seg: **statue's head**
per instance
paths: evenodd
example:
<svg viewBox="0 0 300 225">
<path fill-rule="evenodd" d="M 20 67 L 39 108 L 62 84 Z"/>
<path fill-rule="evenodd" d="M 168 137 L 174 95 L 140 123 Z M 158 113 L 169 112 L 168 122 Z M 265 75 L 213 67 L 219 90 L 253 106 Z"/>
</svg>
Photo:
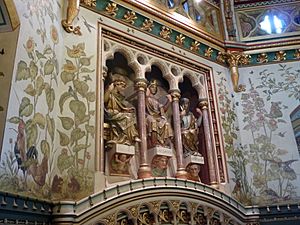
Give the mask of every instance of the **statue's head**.
<svg viewBox="0 0 300 225">
<path fill-rule="evenodd" d="M 156 94 L 158 90 L 158 81 L 154 79 L 152 80 L 151 80 L 148 86 L 149 89 L 151 94 Z"/>
</svg>

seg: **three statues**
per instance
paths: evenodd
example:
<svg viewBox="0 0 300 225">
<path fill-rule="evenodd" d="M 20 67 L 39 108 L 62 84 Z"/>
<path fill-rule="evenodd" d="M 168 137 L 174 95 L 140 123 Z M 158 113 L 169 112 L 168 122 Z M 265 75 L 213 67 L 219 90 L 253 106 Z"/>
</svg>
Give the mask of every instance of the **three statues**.
<svg viewBox="0 0 300 225">
<path fill-rule="evenodd" d="M 104 108 L 105 121 L 108 125 L 109 129 L 109 134 L 106 143 L 107 146 L 115 144 L 134 146 L 137 142 L 141 142 L 137 129 L 136 114 L 135 107 L 127 99 L 124 92 L 128 85 L 126 80 L 127 72 L 120 68 L 114 68 L 110 76 L 110 81 L 106 86 L 104 96 Z M 145 95 L 146 127 L 147 139 L 147 149 L 158 147 L 171 149 L 173 146 L 173 130 L 170 124 L 171 118 L 167 113 L 169 107 L 172 100 L 171 94 L 164 95 L 159 92 L 158 80 L 151 80 L 147 87 Z M 180 101 L 179 114 L 180 112 L 181 133 L 184 158 L 190 155 L 197 156 L 201 156 L 198 150 L 198 128 L 201 124 L 202 120 L 202 114 L 200 109 L 196 108 L 196 112 L 200 115 L 197 119 L 190 110 L 190 100 L 183 97 Z M 111 159 L 110 167 L 112 174 L 129 175 L 130 160 L 132 156 L 116 152 Z M 152 169 L 152 175 L 155 177 L 167 176 L 167 171 L 169 158 L 166 155 L 154 155 L 151 163 Z M 187 171 L 191 180 L 200 181 L 199 174 L 200 166 L 196 164 L 192 164 L 187 167 Z"/>
</svg>

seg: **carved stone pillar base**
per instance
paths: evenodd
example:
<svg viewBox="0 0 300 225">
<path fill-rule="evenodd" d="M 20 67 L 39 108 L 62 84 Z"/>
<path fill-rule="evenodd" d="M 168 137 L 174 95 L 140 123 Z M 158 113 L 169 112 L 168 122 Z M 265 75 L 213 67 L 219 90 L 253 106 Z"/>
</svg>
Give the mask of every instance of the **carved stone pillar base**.
<svg viewBox="0 0 300 225">
<path fill-rule="evenodd" d="M 142 165 L 144 164 L 140 165 L 138 172 L 138 178 L 141 179 L 148 178 L 152 177 L 151 170 L 148 164 Z"/>
</svg>

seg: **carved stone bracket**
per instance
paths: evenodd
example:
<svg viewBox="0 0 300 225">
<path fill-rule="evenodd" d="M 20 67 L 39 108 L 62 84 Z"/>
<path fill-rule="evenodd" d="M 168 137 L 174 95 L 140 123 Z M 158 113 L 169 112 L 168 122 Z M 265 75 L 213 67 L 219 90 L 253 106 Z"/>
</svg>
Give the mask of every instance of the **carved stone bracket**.
<svg viewBox="0 0 300 225">
<path fill-rule="evenodd" d="M 220 52 L 219 55 L 219 57 L 223 58 L 229 65 L 231 76 L 234 92 L 241 92 L 245 91 L 245 86 L 237 83 L 239 83 L 239 77 L 238 66 L 240 65 L 244 65 L 249 64 L 250 56 L 241 52 Z"/>
<path fill-rule="evenodd" d="M 65 31 L 69 33 L 73 33 L 76 35 L 81 35 L 80 27 L 78 26 L 74 27 L 72 24 L 75 18 L 78 14 L 79 10 L 79 6 L 80 0 L 68 0 L 67 14 L 67 18 L 63 20 L 62 21 L 61 23 Z"/>
</svg>

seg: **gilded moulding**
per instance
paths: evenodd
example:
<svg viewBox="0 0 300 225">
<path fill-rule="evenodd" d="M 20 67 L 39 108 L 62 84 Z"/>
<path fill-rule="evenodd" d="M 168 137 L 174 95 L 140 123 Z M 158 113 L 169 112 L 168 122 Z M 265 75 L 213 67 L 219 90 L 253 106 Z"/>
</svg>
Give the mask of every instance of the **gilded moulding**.
<svg viewBox="0 0 300 225">
<path fill-rule="evenodd" d="M 151 32 L 154 26 L 153 21 L 150 19 L 145 19 L 142 25 L 141 30 L 142 30 L 146 31 Z"/>
<path fill-rule="evenodd" d="M 124 16 L 124 18 L 123 16 L 125 22 L 130 23 L 133 25 L 135 21 L 137 18 L 136 14 L 134 13 L 136 12 L 131 11 L 127 11 L 127 12 Z"/>
</svg>

